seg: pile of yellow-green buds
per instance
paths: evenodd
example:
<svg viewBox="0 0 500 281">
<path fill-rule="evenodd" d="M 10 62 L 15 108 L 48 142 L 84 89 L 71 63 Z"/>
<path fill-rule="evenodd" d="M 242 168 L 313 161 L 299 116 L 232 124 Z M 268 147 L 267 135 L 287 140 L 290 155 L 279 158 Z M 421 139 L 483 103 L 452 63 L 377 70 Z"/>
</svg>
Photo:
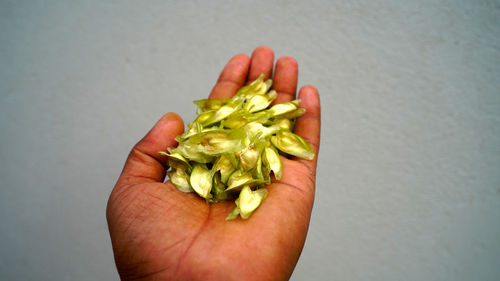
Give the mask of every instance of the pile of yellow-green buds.
<svg viewBox="0 0 500 281">
<path fill-rule="evenodd" d="M 263 187 L 271 182 L 270 177 L 271 171 L 277 180 L 282 179 L 283 169 L 278 150 L 291 155 L 310 160 L 314 159 L 314 152 L 305 140 L 292 132 L 295 118 L 304 114 L 305 109 L 298 107 L 300 100 L 295 100 L 269 107 L 277 96 L 276 90 L 271 90 L 272 79 L 264 80 L 264 74 L 250 84 L 239 89 L 236 95 L 229 99 L 207 99 L 196 101 L 198 118 L 188 125 L 188 130 L 176 138 L 179 144 L 176 148 L 169 148 L 167 152 L 160 152 L 168 156 L 170 169 L 168 173 L 171 182 L 182 192 L 195 192 L 209 202 L 218 202 L 235 199 L 236 207 L 225 219 L 235 219 L 239 215 L 246 220 L 262 202 L 269 192 Z"/>
</svg>

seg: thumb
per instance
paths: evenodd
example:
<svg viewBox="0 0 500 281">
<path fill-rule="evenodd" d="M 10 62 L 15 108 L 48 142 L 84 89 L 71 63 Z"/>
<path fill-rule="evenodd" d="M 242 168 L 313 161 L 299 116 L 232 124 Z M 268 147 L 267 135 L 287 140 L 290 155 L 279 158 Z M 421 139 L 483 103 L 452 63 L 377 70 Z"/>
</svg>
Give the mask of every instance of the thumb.
<svg viewBox="0 0 500 281">
<path fill-rule="evenodd" d="M 184 125 L 180 116 L 175 113 L 168 113 L 163 116 L 145 136 L 145 137 L 136 144 L 131 151 L 127 159 L 123 170 L 117 183 L 117 186 L 147 182 L 163 182 L 166 176 L 167 162 L 168 157 L 158 153 L 164 151 L 169 147 L 175 147 L 177 143 L 174 138 L 184 132 Z"/>
</svg>

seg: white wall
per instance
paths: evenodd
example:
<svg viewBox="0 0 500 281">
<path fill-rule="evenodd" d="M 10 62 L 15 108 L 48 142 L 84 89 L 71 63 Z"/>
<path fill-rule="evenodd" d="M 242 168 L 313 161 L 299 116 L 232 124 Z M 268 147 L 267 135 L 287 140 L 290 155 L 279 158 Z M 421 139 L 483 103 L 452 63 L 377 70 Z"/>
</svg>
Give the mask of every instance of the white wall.
<svg viewBox="0 0 500 281">
<path fill-rule="evenodd" d="M 0 6 L 0 280 L 117 280 L 104 214 L 107 198 L 130 148 L 164 112 L 177 111 L 189 122 L 195 116 L 192 101 L 206 96 L 226 61 L 236 53 L 250 53 L 255 47 L 263 44 L 273 47 L 277 56 L 288 55 L 296 57 L 300 66 L 300 84 L 314 84 L 320 91 L 323 109 L 323 125 L 315 206 L 307 242 L 292 280 L 498 280 L 500 251 L 500 2 L 492 1 L 243 1 L 4 1 Z"/>
</svg>

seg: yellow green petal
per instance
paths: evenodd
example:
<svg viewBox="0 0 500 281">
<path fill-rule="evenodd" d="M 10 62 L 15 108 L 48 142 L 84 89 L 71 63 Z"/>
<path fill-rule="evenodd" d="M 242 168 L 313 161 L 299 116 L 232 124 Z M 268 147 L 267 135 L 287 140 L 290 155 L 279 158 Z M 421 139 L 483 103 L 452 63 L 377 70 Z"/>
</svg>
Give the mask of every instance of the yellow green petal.
<svg viewBox="0 0 500 281">
<path fill-rule="evenodd" d="M 207 168 L 205 164 L 195 164 L 191 173 L 190 178 L 190 183 L 195 192 L 199 194 L 202 198 L 209 198 L 210 193 L 212 186 L 212 176 L 210 172 Z"/>
</svg>

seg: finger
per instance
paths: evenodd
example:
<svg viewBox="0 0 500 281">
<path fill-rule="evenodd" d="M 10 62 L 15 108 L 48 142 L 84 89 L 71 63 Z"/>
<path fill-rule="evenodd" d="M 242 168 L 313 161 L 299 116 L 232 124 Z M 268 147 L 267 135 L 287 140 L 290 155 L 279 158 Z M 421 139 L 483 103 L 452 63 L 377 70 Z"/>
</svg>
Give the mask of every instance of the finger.
<svg viewBox="0 0 500 281">
<path fill-rule="evenodd" d="M 260 46 L 255 49 L 252 54 L 251 61 L 250 69 L 248 77 L 248 83 L 250 83 L 259 77 L 263 72 L 265 75 L 265 79 L 270 78 L 272 73 L 274 60 L 274 54 L 273 50 L 269 47 L 265 46 Z"/>
<path fill-rule="evenodd" d="M 301 88 L 299 92 L 299 98 L 301 102 L 300 106 L 306 109 L 305 114 L 298 118 L 297 118 L 294 132 L 306 140 L 311 146 L 315 153 L 315 157 L 312 161 L 295 158 L 292 159 L 303 162 L 305 165 L 310 167 L 313 172 L 315 169 L 318 155 L 320 139 L 321 118 L 320 101 L 318 92 L 316 88 L 308 85 Z"/>
<path fill-rule="evenodd" d="M 297 87 L 298 71 L 298 65 L 295 59 L 291 57 L 281 57 L 276 63 L 275 71 L 274 76 L 274 83 L 273 88 L 278 94 L 277 99 L 272 103 L 274 104 L 287 102 L 295 99 L 296 91 Z"/>
<path fill-rule="evenodd" d="M 250 63 L 250 59 L 247 55 L 241 54 L 235 56 L 231 58 L 222 71 L 215 86 L 213 88 L 208 98 L 231 98 L 237 91 L 240 88 L 245 84 L 247 76 L 249 71 Z"/>
<path fill-rule="evenodd" d="M 138 142 L 131 151 L 127 159 L 118 183 L 123 183 L 132 184 L 146 182 L 163 182 L 166 176 L 167 162 L 168 157 L 159 154 L 160 151 L 164 151 L 169 147 L 175 147 L 177 143 L 174 138 L 183 132 L 184 128 L 182 119 L 176 113 L 167 113 L 162 117 L 146 135 L 143 139 Z"/>
</svg>

